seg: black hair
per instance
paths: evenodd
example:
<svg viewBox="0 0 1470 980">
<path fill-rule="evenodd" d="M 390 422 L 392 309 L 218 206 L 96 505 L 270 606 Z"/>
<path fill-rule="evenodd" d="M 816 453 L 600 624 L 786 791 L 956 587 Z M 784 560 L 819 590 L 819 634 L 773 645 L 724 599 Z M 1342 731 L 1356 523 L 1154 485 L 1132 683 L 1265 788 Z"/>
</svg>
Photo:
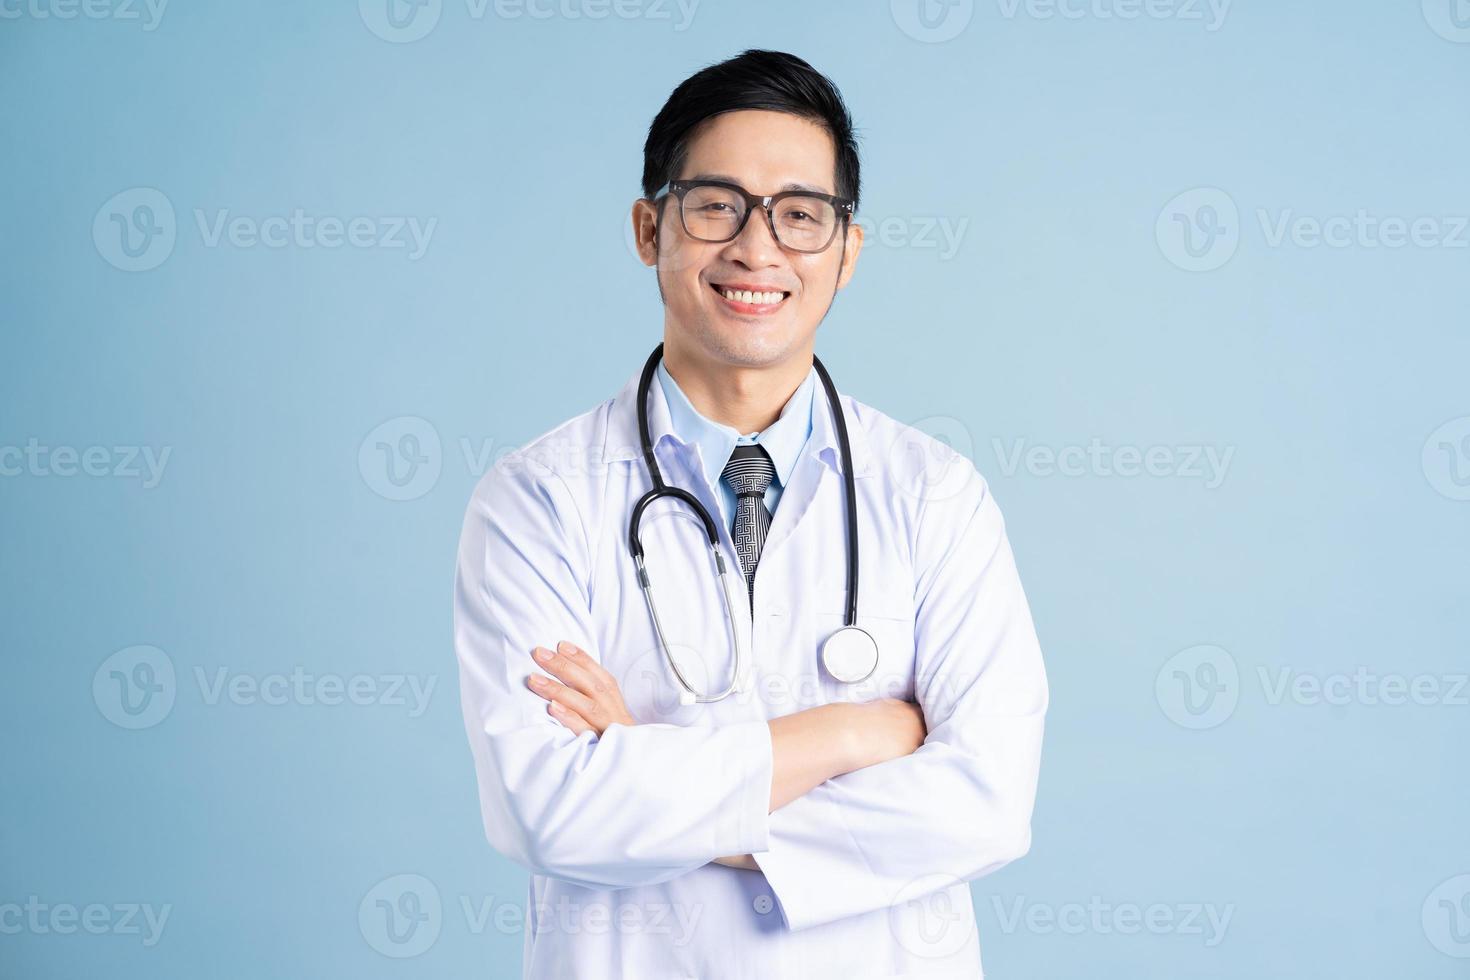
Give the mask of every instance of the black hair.
<svg viewBox="0 0 1470 980">
<path fill-rule="evenodd" d="M 807 118 L 823 126 L 834 140 L 836 160 L 835 194 L 857 203 L 860 191 L 860 164 L 851 114 L 834 84 L 803 59 L 783 52 L 749 48 L 734 58 L 703 68 L 677 86 L 651 124 L 644 146 L 643 193 L 649 199 L 668 181 L 676 177 L 685 160 L 692 132 L 705 120 L 723 112 L 754 109 L 780 111 Z"/>
</svg>

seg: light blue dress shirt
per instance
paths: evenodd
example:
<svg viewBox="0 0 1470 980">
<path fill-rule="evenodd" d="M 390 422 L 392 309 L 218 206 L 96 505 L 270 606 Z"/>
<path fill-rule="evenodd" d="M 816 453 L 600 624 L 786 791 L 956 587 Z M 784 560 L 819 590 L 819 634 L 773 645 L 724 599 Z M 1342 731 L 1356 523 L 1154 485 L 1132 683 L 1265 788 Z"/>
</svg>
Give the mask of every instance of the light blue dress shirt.
<svg viewBox="0 0 1470 980">
<path fill-rule="evenodd" d="M 718 491 L 724 526 L 728 528 L 732 525 L 736 505 L 735 494 L 720 476 L 736 445 L 756 443 L 765 448 L 774 465 L 776 477 L 766 491 L 764 501 L 768 510 L 774 515 L 777 503 L 812 430 L 811 418 L 814 389 L 818 382 L 814 366 L 783 407 L 778 419 L 760 432 L 742 435 L 734 428 L 709 419 L 697 411 L 660 360 L 657 374 L 669 411 L 672 428 L 680 438 L 698 446 L 706 478 Z"/>
</svg>

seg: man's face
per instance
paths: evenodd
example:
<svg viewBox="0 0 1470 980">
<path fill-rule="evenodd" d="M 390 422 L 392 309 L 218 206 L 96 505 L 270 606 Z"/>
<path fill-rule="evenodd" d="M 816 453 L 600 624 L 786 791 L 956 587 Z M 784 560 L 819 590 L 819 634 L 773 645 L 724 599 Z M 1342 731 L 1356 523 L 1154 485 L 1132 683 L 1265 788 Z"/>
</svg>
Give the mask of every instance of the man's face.
<svg viewBox="0 0 1470 980">
<path fill-rule="evenodd" d="M 773 237 L 764 208 L 753 209 L 738 237 L 723 243 L 707 243 L 688 236 L 680 221 L 677 198 L 669 194 L 664 200 L 653 247 L 655 210 L 646 200 L 635 203 L 633 215 L 641 255 L 646 264 L 655 265 L 665 309 L 667 338 L 695 359 L 745 367 L 771 366 L 795 358 L 809 363 L 816 330 L 839 290 L 849 281 L 862 243 L 862 228 L 840 222 L 831 244 L 823 252 L 803 253 L 781 247 Z M 793 186 L 835 195 L 835 149 L 832 138 L 819 124 L 790 114 L 759 109 L 723 113 L 705 121 L 697 130 L 678 179 L 722 179 L 736 183 L 755 195 L 773 194 Z M 781 293 L 779 301 L 750 304 L 725 298 L 723 290 L 732 287 Z"/>
</svg>

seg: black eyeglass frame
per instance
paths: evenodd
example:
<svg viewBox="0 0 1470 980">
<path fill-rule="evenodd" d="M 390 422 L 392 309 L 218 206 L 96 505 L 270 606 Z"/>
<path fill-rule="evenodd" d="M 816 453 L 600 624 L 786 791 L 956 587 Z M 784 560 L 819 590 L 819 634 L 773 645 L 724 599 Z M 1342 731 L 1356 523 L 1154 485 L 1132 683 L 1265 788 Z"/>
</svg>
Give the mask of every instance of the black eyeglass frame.
<svg viewBox="0 0 1470 980">
<path fill-rule="evenodd" d="M 678 200 L 681 226 L 688 236 L 697 241 L 717 244 L 734 240 L 741 234 L 756 206 L 764 208 L 768 225 L 774 240 L 783 248 L 806 254 L 815 254 L 826 250 L 836 238 L 837 230 L 852 218 L 855 204 L 851 199 L 807 190 L 789 190 L 770 195 L 754 195 L 739 185 L 724 180 L 670 180 L 654 194 L 652 201 L 657 202 L 668 194 Z M 729 190 L 744 199 L 746 208 L 736 228 L 727 238 L 715 240 L 698 237 L 689 230 L 683 214 L 683 196 L 697 187 L 717 187 Z M 796 197 L 820 200 L 832 205 L 837 212 L 839 221 L 835 222 L 828 240 L 819 247 L 810 249 L 799 248 L 784 242 L 774 226 L 773 207 L 783 199 Z"/>
</svg>

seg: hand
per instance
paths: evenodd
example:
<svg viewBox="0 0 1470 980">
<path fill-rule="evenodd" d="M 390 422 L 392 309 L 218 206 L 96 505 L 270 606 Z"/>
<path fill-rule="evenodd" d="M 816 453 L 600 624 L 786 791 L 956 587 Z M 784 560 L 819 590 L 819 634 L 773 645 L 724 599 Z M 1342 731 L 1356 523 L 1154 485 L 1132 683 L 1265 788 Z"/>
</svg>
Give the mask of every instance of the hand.
<svg viewBox="0 0 1470 980">
<path fill-rule="evenodd" d="M 893 698 L 884 698 L 855 705 L 859 709 L 856 725 L 858 737 L 858 764 L 852 768 L 861 768 L 909 755 L 923 744 L 928 734 L 922 708 L 917 704 Z"/>
<path fill-rule="evenodd" d="M 549 701 L 548 712 L 576 735 L 590 730 L 600 735 L 612 724 L 637 725 L 626 707 L 617 682 L 598 662 L 573 644 L 564 641 L 553 651 L 539 646 L 532 652 L 537 664 L 558 680 L 533 673 L 528 679 L 528 685 L 533 692 Z"/>
<path fill-rule="evenodd" d="M 714 859 L 713 863 L 733 868 L 756 871 L 761 870 L 751 854 L 722 857 Z"/>
</svg>

